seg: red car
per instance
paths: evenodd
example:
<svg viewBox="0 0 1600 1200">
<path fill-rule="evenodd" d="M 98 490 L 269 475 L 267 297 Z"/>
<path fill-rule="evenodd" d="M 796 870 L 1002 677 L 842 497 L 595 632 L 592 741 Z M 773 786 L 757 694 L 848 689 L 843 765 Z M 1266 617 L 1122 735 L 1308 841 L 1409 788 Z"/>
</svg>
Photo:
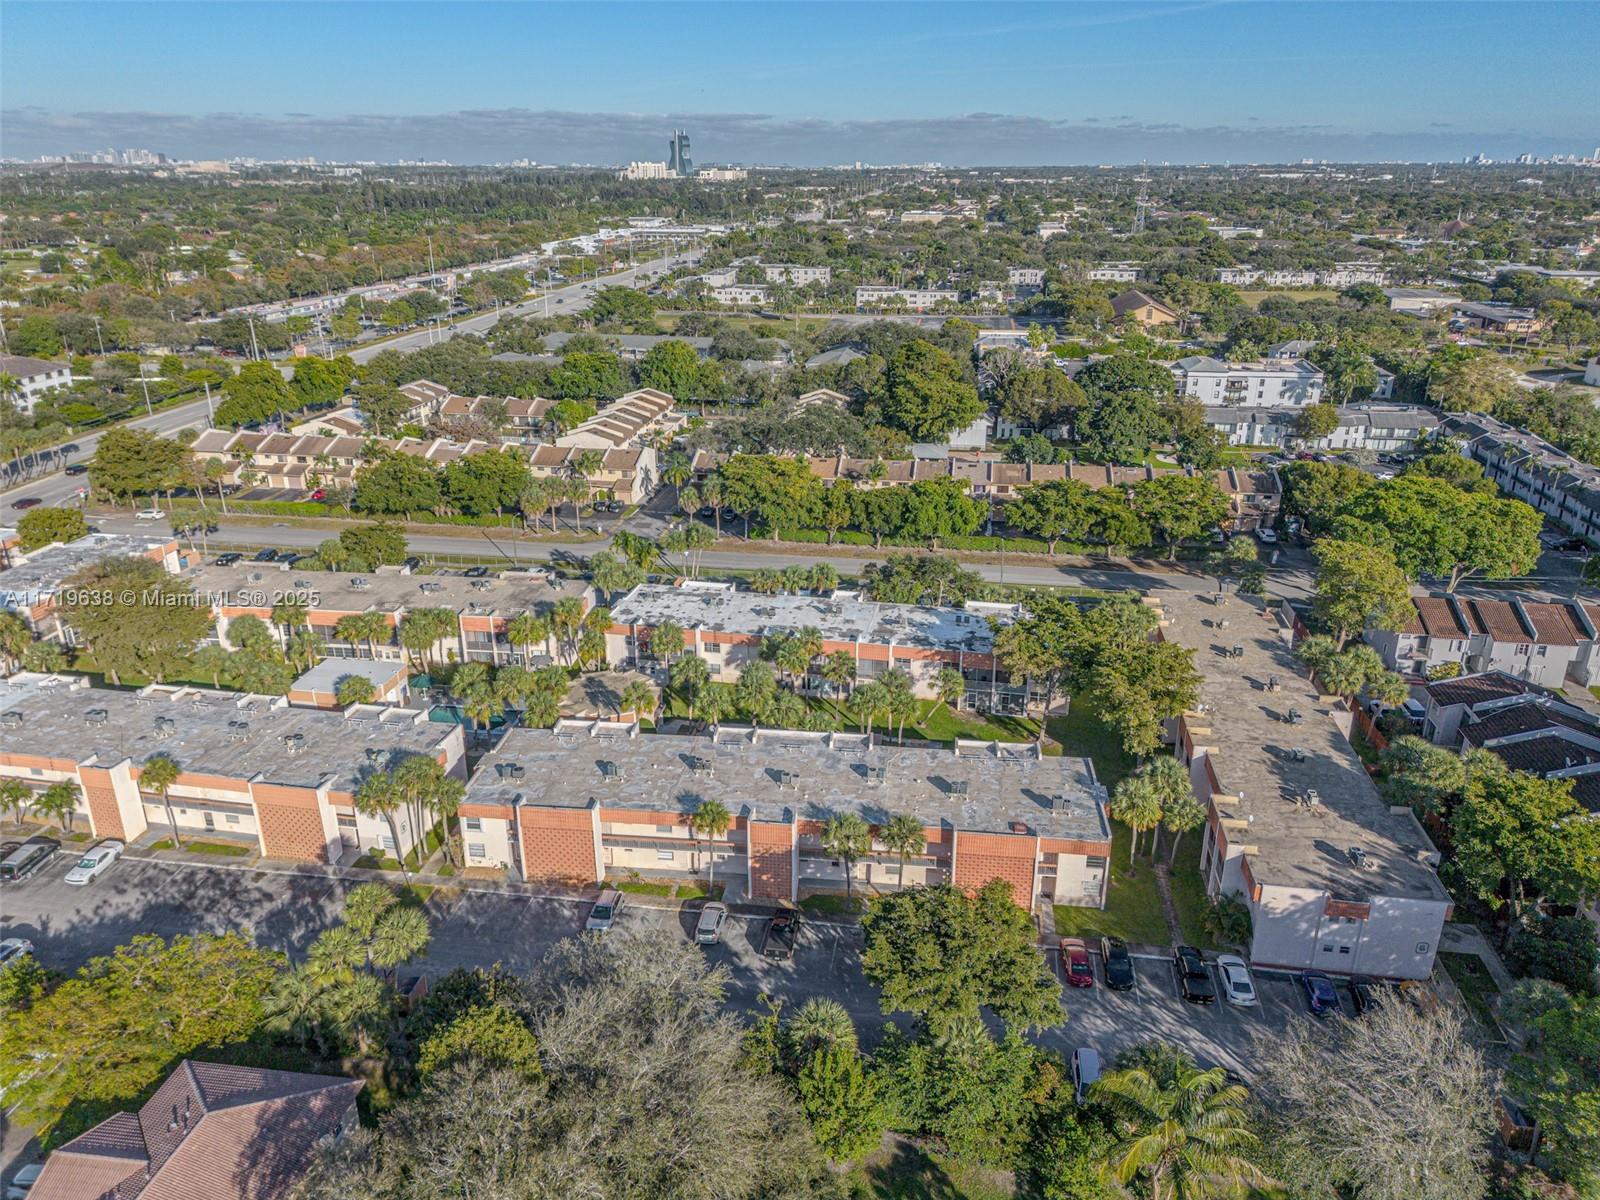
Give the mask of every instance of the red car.
<svg viewBox="0 0 1600 1200">
<path fill-rule="evenodd" d="M 311 501 L 322 501 L 326 499 L 326 493 L 325 489 L 319 488 L 310 493 L 308 499 Z"/>
<path fill-rule="evenodd" d="M 1062 938 L 1059 947 L 1063 973 L 1069 986 L 1087 988 L 1094 986 L 1094 975 L 1090 956 L 1085 942 L 1078 938 Z"/>
</svg>

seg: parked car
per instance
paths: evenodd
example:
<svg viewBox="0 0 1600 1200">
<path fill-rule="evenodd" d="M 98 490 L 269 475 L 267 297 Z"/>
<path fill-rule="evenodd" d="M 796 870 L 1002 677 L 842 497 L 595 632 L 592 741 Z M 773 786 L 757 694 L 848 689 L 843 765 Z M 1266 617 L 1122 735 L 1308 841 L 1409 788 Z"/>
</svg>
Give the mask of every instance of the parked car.
<svg viewBox="0 0 1600 1200">
<path fill-rule="evenodd" d="M 764 957 L 788 961 L 793 958 L 799 930 L 799 914 L 790 908 L 779 911 L 768 921 L 761 946 L 761 952 Z"/>
<path fill-rule="evenodd" d="M 1223 988 L 1224 999 L 1230 1004 L 1242 1007 L 1257 1006 L 1258 998 L 1247 964 L 1241 957 L 1234 955 L 1220 955 L 1216 961 Z"/>
<path fill-rule="evenodd" d="M 122 842 L 114 839 L 103 842 L 89 850 L 67 874 L 64 878 L 64 882 L 70 885 L 81 886 L 89 884 L 112 867 L 123 852 L 124 846 Z"/>
<path fill-rule="evenodd" d="M 41 504 L 42 500 L 38 497 L 22 497 L 13 502 L 11 506 L 14 510 L 24 510 L 33 508 Z"/>
<path fill-rule="evenodd" d="M 88 470 L 88 465 L 81 463 L 68 464 L 64 469 L 64 474 L 68 476 L 78 476 L 86 474 Z"/>
<path fill-rule="evenodd" d="M 36 871 L 52 858 L 60 849 L 60 843 L 55 839 L 41 835 L 37 835 L 28 839 L 0 864 L 0 882 L 12 883 L 25 878 Z"/>
<path fill-rule="evenodd" d="M 1174 964 L 1178 977 L 1183 1000 L 1193 1004 L 1208 1005 L 1215 1002 L 1216 990 L 1208 967 L 1201 952 L 1196 948 L 1189 946 L 1178 946 L 1174 952 Z"/>
<path fill-rule="evenodd" d="M 700 911 L 696 924 L 694 938 L 696 943 L 704 945 L 713 945 L 720 942 L 722 926 L 726 920 L 728 911 L 724 904 L 717 902 L 706 903 Z"/>
<path fill-rule="evenodd" d="M 139 510 L 135 515 L 135 519 L 143 521 L 164 519 L 167 515 L 164 511 L 158 508 L 149 508 L 151 509 Z"/>
<path fill-rule="evenodd" d="M 1122 939 L 1113 937 L 1102 937 L 1100 943 L 1105 984 L 1108 989 L 1118 991 L 1133 990 L 1136 978 L 1132 960 L 1126 944 Z"/>
<path fill-rule="evenodd" d="M 326 499 L 326 490 L 322 488 L 317 488 L 310 493 L 307 499 L 310 501 L 322 501 Z"/>
<path fill-rule="evenodd" d="M 275 561 L 277 557 L 277 550 L 269 548 L 258 551 L 250 561 L 258 563 L 266 563 Z"/>
<path fill-rule="evenodd" d="M 5 1200 L 26 1200 L 43 1171 L 43 1164 L 35 1163 L 20 1168 L 13 1176 L 5 1191 Z"/>
<path fill-rule="evenodd" d="M 58 453 L 63 456 L 71 455 L 80 451 L 80 446 L 75 443 L 66 443 L 60 447 Z"/>
<path fill-rule="evenodd" d="M 1094 976 L 1092 964 L 1086 944 L 1082 939 L 1073 937 L 1060 939 L 1059 950 L 1063 974 L 1068 985 L 1073 987 L 1084 988 L 1092 987 L 1094 983 Z"/>
<path fill-rule="evenodd" d="M 1078 1104 L 1085 1103 L 1089 1087 L 1100 1079 L 1101 1067 L 1098 1052 L 1092 1047 L 1079 1047 L 1072 1052 L 1071 1065 L 1075 1098 Z"/>
<path fill-rule="evenodd" d="M 16 959 L 33 955 L 34 946 L 29 940 L 18 938 L 10 938 L 0 942 L 0 966 L 4 966 Z"/>
<path fill-rule="evenodd" d="M 1578 553 L 1585 552 L 1589 549 L 1589 545 L 1584 539 L 1577 537 L 1568 537 L 1555 542 L 1552 547 L 1556 551 L 1568 553 Z"/>
<path fill-rule="evenodd" d="M 1299 980 L 1310 1010 L 1315 1016 L 1322 1017 L 1332 1014 L 1342 1014 L 1342 1009 L 1332 980 L 1326 973 L 1314 970 L 1300 972 Z"/>
<path fill-rule="evenodd" d="M 614 889 L 604 889 L 595 902 L 585 923 L 585 932 L 603 933 L 611 928 L 623 906 L 624 898 L 622 893 Z"/>
<path fill-rule="evenodd" d="M 215 565 L 222 566 L 230 566 L 240 561 L 244 556 L 239 552 L 226 552 L 219 555 L 215 560 Z"/>
<path fill-rule="evenodd" d="M 464 573 L 465 577 L 470 578 L 483 578 L 488 576 L 490 572 L 488 567 L 479 565 L 467 568 Z"/>
<path fill-rule="evenodd" d="M 1255 530 L 1256 536 L 1261 543 L 1267 545 L 1277 544 L 1278 539 L 1278 535 L 1276 531 L 1270 528 L 1264 527 L 1260 527 Z"/>
<path fill-rule="evenodd" d="M 403 560 L 402 566 L 413 573 L 420 569 L 422 564 L 420 558 L 411 555 Z"/>
<path fill-rule="evenodd" d="M 1369 1012 L 1383 1007 L 1382 985 L 1362 977 L 1354 977 L 1347 983 L 1356 1015 L 1364 1015 Z"/>
</svg>

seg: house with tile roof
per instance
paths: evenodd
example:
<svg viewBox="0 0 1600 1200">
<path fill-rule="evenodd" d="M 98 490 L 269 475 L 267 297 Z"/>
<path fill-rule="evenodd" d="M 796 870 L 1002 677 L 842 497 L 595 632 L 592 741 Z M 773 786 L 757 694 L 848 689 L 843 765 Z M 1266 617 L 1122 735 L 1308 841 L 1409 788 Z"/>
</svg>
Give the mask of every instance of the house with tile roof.
<svg viewBox="0 0 1600 1200">
<path fill-rule="evenodd" d="M 1129 317 L 1143 327 L 1148 328 L 1158 325 L 1176 324 L 1179 319 L 1178 313 L 1161 302 L 1136 289 L 1118 295 L 1110 301 L 1116 318 Z"/>
<path fill-rule="evenodd" d="M 138 1112 L 116 1114 L 52 1152 L 28 1194 L 31 1200 L 277 1200 L 288 1195 L 310 1166 L 318 1141 L 350 1132 L 357 1123 L 356 1099 L 364 1083 L 347 1078 L 183 1060 Z"/>
<path fill-rule="evenodd" d="M 1468 598 L 1451 595 L 1414 597 L 1412 619 L 1399 631 L 1371 630 L 1364 636 L 1391 669 L 1407 675 L 1425 676 L 1435 668 L 1448 663 L 1459 664 L 1466 674 L 1498 672 L 1545 687 L 1558 689 L 1568 677 L 1587 673 L 1599 637 L 1590 614 L 1579 602 L 1538 602 L 1514 595 L 1507 599 Z"/>
</svg>

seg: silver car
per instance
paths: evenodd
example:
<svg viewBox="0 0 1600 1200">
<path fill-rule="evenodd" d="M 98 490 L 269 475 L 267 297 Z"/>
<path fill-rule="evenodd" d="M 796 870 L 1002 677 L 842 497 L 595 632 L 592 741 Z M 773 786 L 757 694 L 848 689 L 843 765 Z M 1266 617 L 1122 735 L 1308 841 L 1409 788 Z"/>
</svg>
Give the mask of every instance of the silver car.
<svg viewBox="0 0 1600 1200">
<path fill-rule="evenodd" d="M 1231 1005 L 1249 1007 L 1257 1005 L 1258 999 L 1248 967 L 1243 959 L 1235 955 L 1220 955 L 1216 962 L 1223 986 L 1223 998 Z"/>
<path fill-rule="evenodd" d="M 606 889 L 601 892 L 590 911 L 585 923 L 585 931 L 602 934 L 612 927 L 623 905 L 623 894 L 615 889 Z"/>
<path fill-rule="evenodd" d="M 90 883 L 111 868 L 124 851 L 124 844 L 116 840 L 107 840 L 90 849 L 64 877 L 64 882 L 71 885 L 82 886 Z"/>
<path fill-rule="evenodd" d="M 697 944 L 708 945 L 719 944 L 721 935 L 721 928 L 727 917 L 727 908 L 723 903 L 714 902 L 706 904 L 701 910 L 695 928 L 694 939 Z"/>
</svg>

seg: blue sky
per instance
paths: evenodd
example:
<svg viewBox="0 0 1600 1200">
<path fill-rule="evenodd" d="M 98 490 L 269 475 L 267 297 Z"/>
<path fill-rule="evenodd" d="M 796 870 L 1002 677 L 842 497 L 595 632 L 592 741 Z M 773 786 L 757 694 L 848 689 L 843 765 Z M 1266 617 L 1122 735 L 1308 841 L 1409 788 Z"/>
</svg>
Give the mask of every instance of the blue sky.
<svg viewBox="0 0 1600 1200">
<path fill-rule="evenodd" d="M 0 30 L 0 154 L 14 156 L 136 145 L 185 157 L 232 155 L 607 162 L 661 156 L 674 123 L 692 128 L 698 160 L 807 163 L 934 160 L 964 164 L 1423 158 L 1585 151 L 1600 143 L 1600 3 L 1268 3 L 1076 4 L 939 3 L 549 4 L 495 3 L 76 4 L 5 2 Z"/>
</svg>

